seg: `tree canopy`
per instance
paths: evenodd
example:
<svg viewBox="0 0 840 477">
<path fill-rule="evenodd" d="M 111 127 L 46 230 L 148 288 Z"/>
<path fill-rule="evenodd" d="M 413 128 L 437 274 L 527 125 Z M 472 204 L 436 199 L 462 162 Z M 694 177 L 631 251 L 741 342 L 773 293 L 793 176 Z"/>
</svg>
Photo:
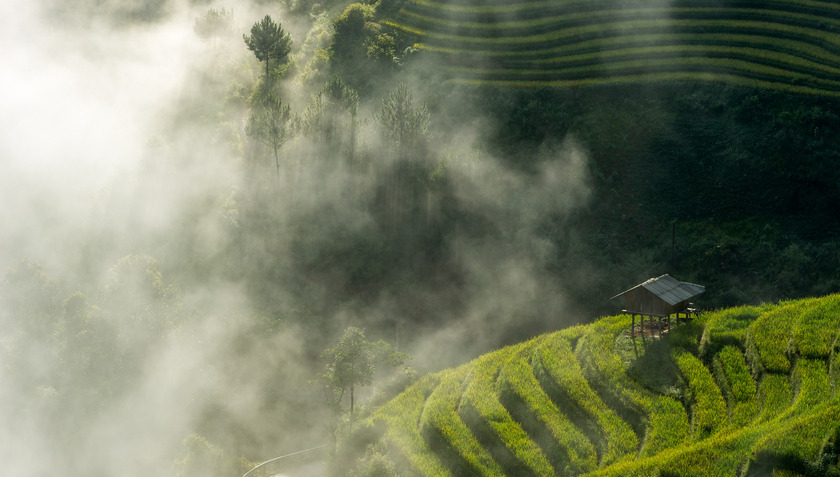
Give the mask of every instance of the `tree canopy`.
<svg viewBox="0 0 840 477">
<path fill-rule="evenodd" d="M 214 40 L 223 35 L 232 28 L 233 14 L 232 10 L 211 8 L 200 17 L 196 18 L 193 29 L 197 36 L 203 40 Z"/>
<path fill-rule="evenodd" d="M 251 115 L 245 128 L 246 135 L 270 147 L 273 151 L 278 179 L 280 173 L 279 150 L 286 142 L 294 137 L 297 131 L 296 122 L 289 106 L 283 104 L 282 99 L 270 93 L 265 96 L 257 107 L 255 112 Z"/>
<path fill-rule="evenodd" d="M 352 326 L 347 328 L 335 346 L 324 351 L 321 356 L 325 361 L 322 378 L 328 389 L 330 405 L 337 409 L 348 391 L 350 396 L 350 414 L 354 411 L 354 395 L 355 387 L 368 385 L 372 383 L 377 363 L 383 363 L 393 366 L 398 366 L 408 359 L 407 355 L 398 351 L 388 343 L 382 340 L 374 342 L 367 341 L 364 329 Z"/>
<path fill-rule="evenodd" d="M 430 114 L 428 108 L 424 105 L 415 107 L 413 98 L 406 85 L 402 83 L 395 90 L 390 92 L 383 100 L 381 112 L 374 117 L 386 139 L 390 141 L 393 147 L 400 152 L 401 157 L 406 151 L 419 145 L 421 140 L 428 135 L 430 122 Z"/>
<path fill-rule="evenodd" d="M 279 22 L 275 23 L 271 18 L 270 15 L 266 15 L 261 21 L 257 22 L 252 26 L 250 35 L 243 35 L 243 38 L 249 50 L 253 52 L 256 58 L 260 61 L 265 62 L 266 76 L 268 78 L 270 74 L 270 63 L 272 60 L 280 64 L 286 61 L 291 50 L 292 40 L 290 34 L 286 33 Z"/>
</svg>

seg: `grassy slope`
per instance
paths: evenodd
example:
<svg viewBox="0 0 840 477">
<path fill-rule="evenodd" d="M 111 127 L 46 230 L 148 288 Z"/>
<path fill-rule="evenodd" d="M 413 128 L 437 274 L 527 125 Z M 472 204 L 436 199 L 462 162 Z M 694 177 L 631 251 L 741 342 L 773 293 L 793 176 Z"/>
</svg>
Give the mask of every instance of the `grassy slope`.
<svg viewBox="0 0 840 477">
<path fill-rule="evenodd" d="M 516 86 L 566 86 L 671 80 L 694 80 L 713 81 L 811 94 L 840 95 L 838 60 L 840 56 L 840 8 L 836 3 L 807 0 L 775 0 L 771 1 L 737 0 L 722 2 L 712 0 L 642 1 L 633 2 L 564 0 L 542 1 L 518 0 L 511 2 L 456 0 L 445 1 L 408 0 L 382 23 L 415 38 L 415 47 L 442 58 L 451 80 L 465 83 Z"/>
<path fill-rule="evenodd" d="M 772 470 L 806 473 L 837 459 L 830 454 L 840 422 L 837 331 L 840 324 L 839 295 L 756 307 L 742 307 L 709 313 L 659 339 L 628 337 L 629 316 L 605 317 L 592 324 L 552 333 L 488 354 L 458 368 L 428 376 L 370 415 L 367 424 L 385 429 L 380 442 L 399 465 L 401 475 L 671 475 L 741 475 Z"/>
</svg>

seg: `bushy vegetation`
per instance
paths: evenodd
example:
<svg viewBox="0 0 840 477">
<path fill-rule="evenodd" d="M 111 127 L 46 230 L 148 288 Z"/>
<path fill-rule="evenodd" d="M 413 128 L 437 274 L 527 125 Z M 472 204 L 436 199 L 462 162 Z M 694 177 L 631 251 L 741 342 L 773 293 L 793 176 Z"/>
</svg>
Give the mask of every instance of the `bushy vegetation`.
<svg viewBox="0 0 840 477">
<path fill-rule="evenodd" d="M 807 318 L 813 310 L 832 306 L 837 296 L 762 306 L 757 309 L 722 310 L 697 319 L 697 326 L 681 325 L 661 338 L 636 338 L 637 357 L 625 363 L 618 348 L 629 335 L 629 316 L 607 317 L 588 325 L 546 335 L 488 354 L 457 369 L 430 376 L 370 416 L 371 422 L 386 426 L 387 432 L 416 436 L 411 439 L 382 439 L 394 456 L 429 453 L 445 465 L 446 471 L 426 470 L 429 466 L 415 458 L 405 459 L 405 474 L 438 475 L 458 474 L 460 469 L 479 475 L 519 474 L 526 467 L 534 475 L 747 475 L 792 472 L 810 476 L 815 472 L 835 472 L 837 462 L 831 442 L 840 423 L 840 401 L 830 382 L 829 357 L 810 358 L 791 354 L 792 366 L 750 368 L 742 351 L 750 337 L 767 333 L 768 320 L 775 317 L 788 323 Z M 679 369 L 678 390 L 650 387 L 656 380 L 631 374 L 634 361 L 644 359 L 649 352 Z M 402 408 L 405 416 L 428 415 L 412 426 L 419 430 L 431 424 L 436 433 L 400 430 L 404 424 L 395 424 L 393 408 L 410 403 L 414 408 Z M 699 358 L 701 335 L 723 337 L 726 343 L 706 362 Z M 547 463 L 543 457 L 526 464 L 529 455 L 542 456 L 538 448 L 546 449 Z M 504 456 L 523 460 L 516 472 Z M 635 440 L 633 419 L 641 426 L 642 440 Z M 769 338 L 759 338 L 759 353 L 769 347 Z M 690 342 L 679 334 L 695 336 L 694 347 L 684 347 Z M 659 346 L 671 349 L 664 357 L 655 351 Z M 599 449 L 599 460 L 594 460 L 593 444 Z M 562 450 L 562 459 L 552 455 L 553 450 Z M 672 396 L 681 396 L 686 407 Z M 780 338 L 787 344 L 789 334 Z"/>
</svg>

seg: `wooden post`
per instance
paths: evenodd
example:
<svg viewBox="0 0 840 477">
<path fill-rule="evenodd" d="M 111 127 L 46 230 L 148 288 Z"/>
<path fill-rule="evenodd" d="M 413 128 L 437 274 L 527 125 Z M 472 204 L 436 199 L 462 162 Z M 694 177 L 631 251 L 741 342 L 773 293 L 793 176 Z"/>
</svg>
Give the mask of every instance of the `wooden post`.
<svg viewBox="0 0 840 477">
<path fill-rule="evenodd" d="M 635 313 L 632 313 L 631 316 L 631 336 L 635 336 Z"/>
</svg>

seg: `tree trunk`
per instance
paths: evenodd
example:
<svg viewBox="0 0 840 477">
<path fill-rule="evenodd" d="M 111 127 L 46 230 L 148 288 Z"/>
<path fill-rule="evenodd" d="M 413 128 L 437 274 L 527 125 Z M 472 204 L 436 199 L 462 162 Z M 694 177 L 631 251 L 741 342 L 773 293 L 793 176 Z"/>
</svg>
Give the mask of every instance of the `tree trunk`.
<svg viewBox="0 0 840 477">
<path fill-rule="evenodd" d="M 356 142 L 356 115 L 352 113 L 351 117 L 350 134 L 350 141 L 348 159 L 351 165 L 353 165 L 355 156 Z"/>
<path fill-rule="evenodd" d="M 350 413 L 352 417 L 354 410 L 354 387 L 352 384 L 350 387 Z"/>
<path fill-rule="evenodd" d="M 276 170 L 277 185 L 279 189 L 280 183 L 280 171 L 279 158 L 278 151 L 279 147 L 275 145 L 273 148 L 274 151 Z"/>
</svg>

